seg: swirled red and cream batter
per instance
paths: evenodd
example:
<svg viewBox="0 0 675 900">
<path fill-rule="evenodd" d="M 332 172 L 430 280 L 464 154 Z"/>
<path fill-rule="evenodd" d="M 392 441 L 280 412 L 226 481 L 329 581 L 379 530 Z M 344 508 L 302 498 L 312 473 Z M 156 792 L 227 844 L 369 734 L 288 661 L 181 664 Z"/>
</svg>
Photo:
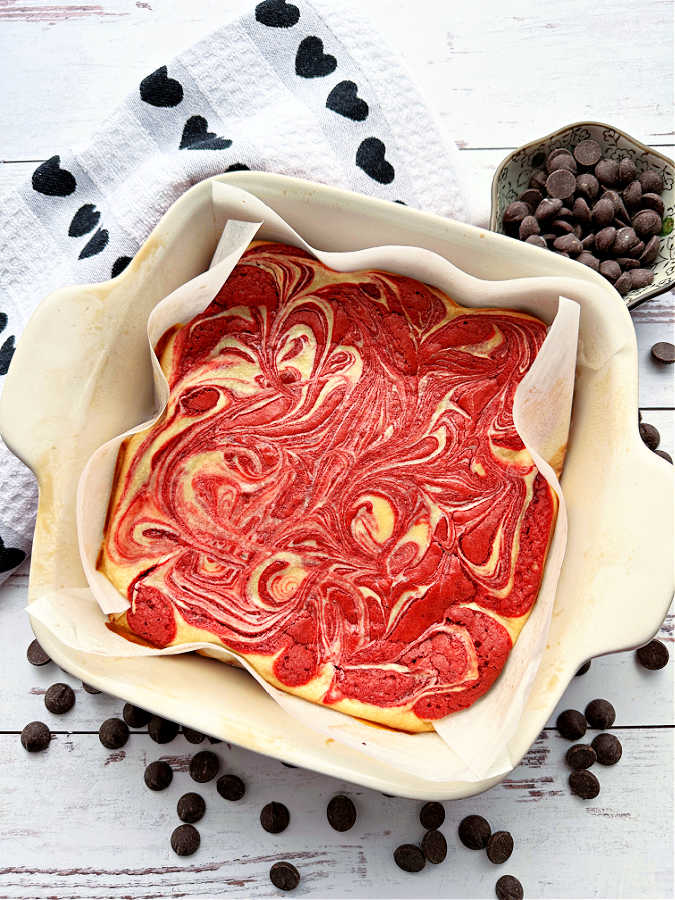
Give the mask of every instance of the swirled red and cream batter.
<svg viewBox="0 0 675 900">
<path fill-rule="evenodd" d="M 125 440 L 120 450 L 98 567 L 131 604 L 108 624 L 129 638 L 161 648 L 202 640 L 238 653 L 268 682 L 285 691 L 364 719 L 408 731 L 431 731 L 433 720 L 469 706 L 493 684 L 536 600 L 557 512 L 557 499 L 521 442 L 512 420 L 513 395 L 547 335 L 544 322 L 510 309 L 464 309 L 439 290 L 408 277 L 377 271 L 336 273 L 302 250 L 274 242 L 252 243 L 205 312 L 164 334 L 156 350 L 171 390 L 167 408 L 155 424 Z"/>
</svg>

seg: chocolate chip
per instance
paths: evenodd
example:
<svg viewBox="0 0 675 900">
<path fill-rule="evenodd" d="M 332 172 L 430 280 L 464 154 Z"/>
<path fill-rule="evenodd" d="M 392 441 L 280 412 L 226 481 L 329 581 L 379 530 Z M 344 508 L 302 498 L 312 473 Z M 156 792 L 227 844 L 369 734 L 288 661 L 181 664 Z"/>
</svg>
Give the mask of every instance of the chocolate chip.
<svg viewBox="0 0 675 900">
<path fill-rule="evenodd" d="M 520 196 L 519 200 L 527 204 L 530 210 L 534 211 L 542 200 L 543 199 L 543 195 L 541 191 L 535 188 L 529 188 Z"/>
<path fill-rule="evenodd" d="M 626 224 L 629 222 L 630 218 L 622 199 L 620 195 L 616 191 L 608 190 L 603 193 L 601 199 L 608 199 L 613 204 L 615 216 L 616 216 Z"/>
<path fill-rule="evenodd" d="M 102 691 L 82 681 L 82 686 L 85 691 L 86 692 L 93 695 L 101 694 Z"/>
<path fill-rule="evenodd" d="M 586 720 L 591 728 L 605 730 L 611 727 L 614 723 L 616 716 L 615 710 L 612 704 L 607 700 L 598 698 L 593 700 L 586 706 L 585 713 Z"/>
<path fill-rule="evenodd" d="M 21 736 L 21 742 L 25 750 L 29 752 L 37 752 L 47 749 L 51 739 L 51 734 L 47 725 L 37 720 L 26 725 L 22 731 Z"/>
<path fill-rule="evenodd" d="M 125 703 L 122 714 L 124 720 L 130 728 L 142 728 L 148 724 L 152 718 L 152 714 L 144 710 L 129 703 Z"/>
<path fill-rule="evenodd" d="M 439 864 L 443 862 L 447 855 L 447 843 L 443 834 L 437 830 L 428 830 L 423 837 L 421 844 L 421 849 L 427 861 L 433 864 Z"/>
<path fill-rule="evenodd" d="M 602 150 L 600 144 L 596 141 L 592 139 L 587 139 L 577 144 L 573 152 L 575 158 L 580 165 L 591 167 L 595 166 L 601 158 L 602 154 Z"/>
<path fill-rule="evenodd" d="M 617 161 L 610 159 L 601 159 L 596 165 L 593 172 L 601 184 L 609 187 L 613 187 L 618 184 L 619 178 L 619 165 Z"/>
<path fill-rule="evenodd" d="M 599 200 L 594 204 L 591 215 L 593 223 L 599 228 L 603 228 L 610 225 L 614 218 L 615 213 L 613 204 L 610 199 L 604 198 Z"/>
<path fill-rule="evenodd" d="M 197 752 L 193 757 L 190 763 L 189 772 L 192 779 L 199 783 L 205 783 L 212 780 L 217 774 L 220 767 L 220 761 L 216 754 L 208 750 Z"/>
<path fill-rule="evenodd" d="M 599 259 L 589 252 L 585 251 L 582 251 L 577 258 L 577 261 L 585 265 L 595 271 L 599 271 L 599 267 L 600 263 Z"/>
<path fill-rule="evenodd" d="M 327 806 L 327 818 L 330 825 L 333 829 L 339 832 L 345 832 L 352 828 L 356 820 L 356 809 L 351 799 L 344 795 L 335 795 L 329 802 Z"/>
<path fill-rule="evenodd" d="M 568 765 L 575 770 L 590 768 L 595 762 L 597 758 L 595 750 L 591 745 L 576 744 L 568 749 L 565 758 Z"/>
<path fill-rule="evenodd" d="M 664 459 L 671 464 L 673 463 L 672 458 L 669 453 L 661 449 L 657 449 L 654 453 Z"/>
<path fill-rule="evenodd" d="M 642 189 L 643 193 L 650 193 L 659 194 L 663 193 L 664 188 L 663 179 L 660 173 L 654 170 L 647 170 L 638 176 Z"/>
<path fill-rule="evenodd" d="M 598 252 L 602 254 L 609 253 L 615 241 L 617 231 L 613 226 L 609 225 L 598 231 L 595 236 L 595 247 Z"/>
<path fill-rule="evenodd" d="M 519 228 L 519 236 L 520 240 L 526 240 L 528 237 L 539 234 L 540 230 L 538 220 L 532 215 L 527 215 L 521 222 Z"/>
<path fill-rule="evenodd" d="M 651 237 L 658 234 L 661 231 L 662 225 L 661 217 L 653 209 L 646 209 L 637 213 L 633 218 L 632 223 L 636 233 L 641 238 L 646 240 Z"/>
<path fill-rule="evenodd" d="M 632 285 L 631 277 L 629 272 L 624 272 L 616 281 L 614 284 L 615 289 L 624 297 L 631 289 Z"/>
<path fill-rule="evenodd" d="M 574 234 L 574 226 L 569 222 L 565 220 L 559 219 L 554 219 L 551 223 L 551 228 L 559 234 Z"/>
<path fill-rule="evenodd" d="M 566 169 L 576 174 L 577 170 L 577 165 L 573 155 L 568 150 L 561 148 L 557 148 L 550 152 L 547 158 L 546 167 L 549 173 L 562 169 Z"/>
<path fill-rule="evenodd" d="M 613 260 L 606 260 L 601 263 L 599 269 L 600 274 L 613 283 L 621 276 L 621 269 L 618 263 Z"/>
<path fill-rule="evenodd" d="M 592 747 L 596 754 L 598 763 L 607 766 L 616 764 L 620 759 L 622 755 L 622 747 L 620 742 L 613 734 L 603 733 L 596 736 L 592 742 Z"/>
<path fill-rule="evenodd" d="M 653 451 L 656 450 L 660 442 L 660 433 L 656 427 L 648 423 L 642 422 L 639 426 L 639 432 L 643 441 L 649 449 Z"/>
<path fill-rule="evenodd" d="M 634 268 L 631 272 L 631 286 L 633 290 L 644 288 L 653 282 L 654 277 L 654 273 L 648 269 L 640 268 Z"/>
<path fill-rule="evenodd" d="M 290 820 L 290 814 L 287 808 L 284 804 L 277 802 L 270 802 L 263 807 L 260 814 L 260 822 L 264 830 L 270 833 L 277 834 L 282 832 L 288 827 Z"/>
<path fill-rule="evenodd" d="M 563 208 L 562 200 L 559 199 L 545 198 L 541 202 L 537 207 L 535 211 L 535 218 L 540 221 L 552 218 Z"/>
<path fill-rule="evenodd" d="M 668 342 L 658 342 L 651 347 L 651 356 L 658 362 L 666 364 L 671 364 L 675 362 L 675 344 Z"/>
<path fill-rule="evenodd" d="M 221 797 L 229 801 L 236 802 L 244 797 L 246 790 L 245 785 L 241 778 L 233 774 L 228 773 L 220 777 L 216 784 L 217 790 Z"/>
<path fill-rule="evenodd" d="M 68 684 L 62 683 L 55 683 L 48 688 L 44 696 L 44 702 L 47 709 L 52 713 L 58 715 L 68 712 L 75 705 L 75 695 L 73 690 Z"/>
<path fill-rule="evenodd" d="M 469 815 L 460 822 L 458 829 L 459 838 L 464 845 L 470 849 L 478 850 L 486 847 L 491 834 L 491 829 L 490 825 L 485 818 L 479 815 Z"/>
<path fill-rule="evenodd" d="M 639 181 L 634 180 L 624 188 L 622 195 L 626 206 L 632 210 L 638 209 L 642 195 L 642 189 Z"/>
<path fill-rule="evenodd" d="M 585 735 L 587 725 L 585 717 L 579 711 L 572 709 L 567 709 L 559 714 L 556 722 L 556 726 L 561 736 L 569 740 L 576 741 Z"/>
<path fill-rule="evenodd" d="M 618 177 L 621 184 L 626 184 L 633 181 L 637 178 L 637 169 L 635 164 L 631 158 L 627 157 L 623 157 L 619 162 Z"/>
<path fill-rule="evenodd" d="M 173 777 L 173 771 L 170 765 L 166 761 L 158 760 L 150 763 L 146 768 L 144 774 L 144 780 L 147 787 L 153 791 L 160 791 L 165 789 L 171 784 Z"/>
<path fill-rule="evenodd" d="M 599 794 L 600 788 L 599 782 L 595 775 L 586 769 L 572 771 L 569 776 L 568 782 L 572 793 L 583 799 L 593 799 Z"/>
<path fill-rule="evenodd" d="M 512 855 L 514 844 L 512 836 L 508 831 L 499 831 L 492 834 L 488 842 L 486 849 L 488 859 L 495 864 L 503 864 Z"/>
<path fill-rule="evenodd" d="M 573 212 L 574 217 L 580 222 L 585 224 L 590 222 L 591 214 L 590 208 L 586 200 L 582 197 L 577 197 L 574 201 Z"/>
<path fill-rule="evenodd" d="M 524 218 L 530 214 L 530 210 L 527 204 L 521 201 L 514 201 L 506 207 L 503 216 L 503 221 L 504 225 L 518 225 Z"/>
<path fill-rule="evenodd" d="M 544 249 L 547 249 L 547 242 L 540 234 L 535 234 L 528 237 L 525 242 Z"/>
<path fill-rule="evenodd" d="M 175 828 L 171 836 L 171 846 L 175 853 L 180 856 L 188 856 L 194 854 L 199 847 L 200 843 L 200 835 L 197 829 L 191 824 L 184 824 Z"/>
<path fill-rule="evenodd" d="M 445 820 L 445 810 L 442 804 L 438 802 L 427 802 L 421 808 L 419 816 L 420 823 L 425 830 L 436 830 L 441 827 Z"/>
<path fill-rule="evenodd" d="M 622 256 L 633 246 L 639 241 L 633 227 L 623 227 L 617 230 L 612 248 L 612 253 L 617 256 Z"/>
<path fill-rule="evenodd" d="M 566 234 L 557 238 L 554 242 L 554 248 L 573 255 L 581 254 L 582 248 L 579 239 L 573 234 Z"/>
<path fill-rule="evenodd" d="M 547 177 L 547 172 L 543 169 L 536 169 L 532 174 L 530 178 L 529 187 L 544 191 Z"/>
<path fill-rule="evenodd" d="M 653 640 L 636 651 L 636 656 L 640 664 L 645 668 L 649 670 L 659 670 L 663 668 L 667 665 L 669 658 L 669 653 L 667 648 L 660 640 Z"/>
<path fill-rule="evenodd" d="M 591 233 L 584 237 L 581 241 L 582 246 L 583 250 L 588 251 L 592 251 L 595 247 L 595 233 Z"/>
<path fill-rule="evenodd" d="M 163 744 L 172 741 L 178 733 L 179 727 L 176 723 L 153 714 L 148 724 L 148 732 L 151 739 L 158 743 Z"/>
<path fill-rule="evenodd" d="M 425 858 L 420 848 L 412 844 L 402 844 L 394 850 L 394 859 L 398 867 L 407 872 L 413 873 L 421 871 L 425 865 Z"/>
<path fill-rule="evenodd" d="M 641 200 L 641 207 L 652 210 L 656 212 L 661 219 L 664 213 L 664 203 L 662 199 L 658 194 L 652 193 L 643 193 Z"/>
<path fill-rule="evenodd" d="M 108 749 L 119 749 L 127 743 L 129 736 L 129 729 L 125 722 L 118 718 L 109 718 L 102 723 L 99 730 L 99 739 L 102 745 Z"/>
<path fill-rule="evenodd" d="M 591 660 L 588 660 L 579 668 L 575 674 L 577 677 L 586 674 L 589 670 L 591 666 Z"/>
<path fill-rule="evenodd" d="M 495 890 L 498 900 L 523 900 L 524 894 L 522 885 L 518 879 L 511 875 L 502 875 L 495 884 Z"/>
<path fill-rule="evenodd" d="M 568 168 L 559 168 L 551 173 L 546 181 L 546 189 L 551 197 L 565 200 L 573 196 L 576 188 L 576 179 L 574 174 Z"/>
<path fill-rule="evenodd" d="M 645 247 L 645 243 L 639 239 L 638 242 L 632 246 L 628 252 L 628 256 L 635 258 L 639 258 L 643 252 Z"/>
<path fill-rule="evenodd" d="M 177 814 L 181 821 L 191 824 L 201 820 L 205 812 L 206 806 L 204 799 L 200 794 L 193 792 L 189 792 L 180 797 L 177 804 Z"/>
<path fill-rule="evenodd" d="M 598 180 L 593 174 L 588 173 L 584 173 L 577 176 L 576 182 L 577 184 L 577 192 L 588 200 L 595 200 L 599 193 L 600 186 Z"/>
<path fill-rule="evenodd" d="M 49 656 L 43 649 L 36 638 L 30 644 L 27 649 L 26 655 L 29 663 L 35 666 L 42 666 L 52 661 Z"/>
<path fill-rule="evenodd" d="M 192 744 L 198 744 L 204 741 L 205 735 L 198 731 L 187 727 L 183 727 L 183 735 L 188 742 Z"/>
<path fill-rule="evenodd" d="M 625 257 L 617 257 L 616 261 L 622 269 L 626 272 L 640 267 L 639 261 L 630 257 L 623 256 Z M 631 286 L 632 284 L 632 278 L 631 280 Z"/>
<path fill-rule="evenodd" d="M 660 238 L 657 236 L 652 236 L 646 244 L 645 248 L 640 257 L 640 263 L 645 266 L 650 265 L 656 260 L 660 247 Z"/>
<path fill-rule="evenodd" d="M 292 863 L 285 861 L 280 861 L 273 864 L 269 873 L 270 880 L 277 889 L 285 891 L 291 891 L 298 887 L 300 880 L 300 875 L 298 870 Z"/>
</svg>

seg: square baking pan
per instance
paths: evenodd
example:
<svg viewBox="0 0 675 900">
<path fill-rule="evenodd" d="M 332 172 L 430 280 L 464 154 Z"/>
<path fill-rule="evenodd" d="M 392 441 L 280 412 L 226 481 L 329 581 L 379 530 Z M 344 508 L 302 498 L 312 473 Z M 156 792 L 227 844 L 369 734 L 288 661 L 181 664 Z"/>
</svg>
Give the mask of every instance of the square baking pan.
<svg viewBox="0 0 675 900">
<path fill-rule="evenodd" d="M 581 304 L 580 346 L 570 438 L 562 483 L 568 508 L 569 538 L 545 653 L 517 732 L 508 747 L 512 759 L 519 760 L 536 738 L 580 664 L 591 657 L 644 644 L 658 630 L 673 593 L 672 467 L 646 448 L 639 437 L 637 417 L 637 347 L 632 322 L 619 295 L 598 274 L 576 262 L 500 235 L 395 204 L 268 173 L 236 172 L 196 184 L 171 207 L 123 273 L 109 282 L 64 288 L 48 296 L 33 314 L 17 347 L 0 402 L 0 429 L 7 444 L 37 475 L 40 494 L 29 586 L 29 599 L 58 588 L 87 586 L 78 553 L 75 519 L 76 486 L 84 464 L 99 443 L 90 434 L 114 436 L 152 415 L 154 397 L 146 334 L 125 333 L 125 310 L 140 304 L 149 312 L 160 299 L 207 268 L 224 223 L 216 220 L 211 201 L 211 181 L 217 180 L 250 191 L 282 216 L 313 246 L 338 251 L 392 243 L 419 246 L 435 251 L 472 276 L 493 282 L 522 279 L 523 309 L 537 315 L 537 303 L 563 294 Z M 39 642 L 60 666 L 93 686 L 170 719 L 284 761 L 389 793 L 423 799 L 450 799 L 475 794 L 492 786 L 499 778 L 474 782 L 421 780 L 309 730 L 285 713 L 245 672 L 197 655 L 124 659 L 77 652 L 59 642 L 42 624 L 32 621 Z M 435 757 L 440 739 L 434 732 L 414 736 L 420 753 Z M 131 358 L 147 366 L 148 378 L 140 385 L 125 376 Z M 123 412 L 111 414 L 107 400 L 112 395 Z"/>
</svg>

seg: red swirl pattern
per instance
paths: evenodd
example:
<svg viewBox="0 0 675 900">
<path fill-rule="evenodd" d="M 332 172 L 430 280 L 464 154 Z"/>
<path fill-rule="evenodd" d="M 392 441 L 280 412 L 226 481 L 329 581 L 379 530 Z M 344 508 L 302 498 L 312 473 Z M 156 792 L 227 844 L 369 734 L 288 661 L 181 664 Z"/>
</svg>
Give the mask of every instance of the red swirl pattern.
<svg viewBox="0 0 675 900">
<path fill-rule="evenodd" d="M 161 358 L 170 386 L 170 401 L 162 419 L 122 447 L 99 567 L 130 599 L 125 626 L 136 636 L 159 647 L 185 640 L 188 626 L 244 656 L 271 681 L 285 689 L 369 718 L 421 731 L 434 719 L 469 705 L 493 684 L 537 595 L 556 512 L 556 498 L 523 447 L 512 421 L 513 396 L 544 340 L 546 325 L 530 316 L 506 310 L 468 310 L 455 305 L 444 293 L 406 277 L 374 271 L 343 274 L 331 271 L 303 251 L 279 244 L 253 243 L 206 311 L 162 339 Z"/>
</svg>

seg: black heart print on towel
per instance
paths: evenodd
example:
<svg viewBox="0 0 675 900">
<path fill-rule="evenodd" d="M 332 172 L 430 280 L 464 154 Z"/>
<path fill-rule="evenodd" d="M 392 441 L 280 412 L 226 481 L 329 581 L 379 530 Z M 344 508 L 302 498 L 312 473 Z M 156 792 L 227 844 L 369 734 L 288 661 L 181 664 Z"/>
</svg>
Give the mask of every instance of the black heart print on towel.
<svg viewBox="0 0 675 900">
<path fill-rule="evenodd" d="M 83 259 L 88 258 L 97 254 L 104 250 L 108 243 L 109 239 L 109 234 L 108 230 L 99 228 L 85 246 L 80 253 L 78 259 L 82 260 Z"/>
<path fill-rule="evenodd" d="M 132 260 L 132 257 L 124 255 L 117 258 L 113 264 L 111 270 L 111 278 L 114 278 L 126 269 L 126 268 Z"/>
<path fill-rule="evenodd" d="M 70 224 L 68 232 L 69 236 L 74 237 L 79 237 L 85 235 L 94 229 L 98 223 L 101 214 L 93 204 L 85 204 L 76 211 Z"/>
<path fill-rule="evenodd" d="M 308 78 L 323 77 L 333 72 L 338 64 L 334 56 L 323 53 L 323 43 L 321 39 L 315 36 L 310 36 L 303 39 L 298 47 L 295 64 L 296 74 L 301 77 Z"/>
<path fill-rule="evenodd" d="M 179 148 L 182 149 L 226 149 L 231 146 L 232 141 L 218 136 L 213 132 L 208 132 L 208 122 L 204 117 L 197 115 L 189 118 L 186 122 L 183 131 Z"/>
<path fill-rule="evenodd" d="M 0 375 L 6 375 L 15 350 L 14 344 L 15 342 L 15 335 L 10 335 L 3 343 L 0 349 Z M 8 318 L 5 313 L 0 312 L 0 332 L 4 330 L 7 326 Z"/>
<path fill-rule="evenodd" d="M 0 572 L 6 572 L 18 566 L 26 557 L 25 552 L 17 548 L 5 547 L 3 539 L 0 536 Z"/>
<path fill-rule="evenodd" d="M 356 121 L 362 121 L 367 118 L 369 111 L 368 104 L 363 100 L 357 96 L 358 89 L 356 84 L 352 81 L 346 80 L 340 82 L 332 89 L 327 98 L 326 103 L 326 107 L 339 114 Z"/>
<path fill-rule="evenodd" d="M 289 28 L 295 25 L 301 16 L 298 7 L 283 0 L 265 0 L 256 6 L 255 13 L 255 17 L 258 22 L 269 27 L 285 28 Z"/>
<path fill-rule="evenodd" d="M 72 173 L 60 167 L 60 155 L 55 155 L 36 168 L 32 176 L 32 185 L 34 190 L 46 195 L 63 197 L 72 194 L 76 188 L 76 180 Z"/>
<path fill-rule="evenodd" d="M 141 81 L 139 88 L 141 99 L 151 105 L 158 107 L 173 107 L 179 105 L 183 98 L 183 87 L 177 80 L 167 77 L 167 66 L 162 66 Z"/>
<path fill-rule="evenodd" d="M 393 166 L 385 158 L 386 147 L 382 141 L 374 137 L 370 137 L 363 140 L 357 151 L 356 158 L 356 164 L 372 178 L 382 184 L 389 184 L 394 180 L 395 174 Z"/>
</svg>

